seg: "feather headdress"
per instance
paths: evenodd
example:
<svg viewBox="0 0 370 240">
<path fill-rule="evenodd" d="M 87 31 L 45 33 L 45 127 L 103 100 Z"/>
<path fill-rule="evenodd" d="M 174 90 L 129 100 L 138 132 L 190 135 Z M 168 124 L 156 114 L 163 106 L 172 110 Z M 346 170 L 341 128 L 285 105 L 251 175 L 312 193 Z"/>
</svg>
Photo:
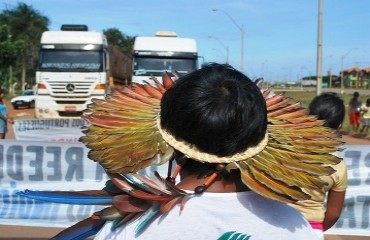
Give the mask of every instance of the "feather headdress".
<svg viewBox="0 0 370 240">
<path fill-rule="evenodd" d="M 214 163 L 226 163 L 226 169 L 240 169 L 243 183 L 252 190 L 268 198 L 284 202 L 293 202 L 311 198 L 301 189 L 315 189 L 322 188 L 325 184 L 319 176 L 330 175 L 335 171 L 329 166 L 338 163 L 342 160 L 331 153 L 337 151 L 340 144 L 336 134 L 330 129 L 322 126 L 322 121 L 313 116 L 308 115 L 307 111 L 298 103 L 292 103 L 290 99 L 281 94 L 275 94 L 269 89 L 262 91 L 266 101 L 268 120 L 267 133 L 261 142 L 256 146 L 229 157 L 221 157 L 200 151 L 193 145 L 177 139 L 161 127 L 160 120 L 160 102 L 163 95 L 174 83 L 169 74 L 165 72 L 161 82 L 154 78 L 155 86 L 148 83 L 123 87 L 121 91 L 115 91 L 104 99 L 95 99 L 82 116 L 91 124 L 83 130 L 85 134 L 80 140 L 90 149 L 88 157 L 102 165 L 110 176 L 112 184 L 116 190 L 109 187 L 105 189 L 109 194 L 102 199 L 96 200 L 96 196 L 92 196 L 92 202 L 101 201 L 112 206 L 94 215 L 91 219 L 91 226 L 100 225 L 95 223 L 96 219 L 106 220 L 115 219 L 117 226 L 127 221 L 137 214 L 144 216 L 139 228 L 143 227 L 148 220 L 159 212 L 169 211 L 177 203 L 184 204 L 190 195 L 171 184 L 157 175 L 162 184 L 158 184 L 145 177 L 135 174 L 139 170 L 154 164 L 163 164 L 171 158 L 175 149 L 198 161 Z M 41 199 L 40 194 L 32 192 L 20 193 L 31 198 Z M 57 197 L 55 202 L 66 202 L 62 197 Z M 81 199 L 80 194 L 76 193 L 76 199 Z"/>
<path fill-rule="evenodd" d="M 341 159 L 331 153 L 335 152 L 341 143 L 333 131 L 322 126 L 322 121 L 310 116 L 300 103 L 292 103 L 290 99 L 281 94 L 271 94 L 271 88 L 262 92 L 266 100 L 268 120 L 268 128 L 265 138 L 256 146 L 229 157 L 220 157 L 199 151 L 192 144 L 177 140 L 166 131 L 161 128 L 159 119 L 160 111 L 160 101 L 164 92 L 174 84 L 170 76 L 167 72 L 163 77 L 162 83 L 155 79 L 156 86 L 147 83 L 143 85 L 135 84 L 131 87 L 126 87 L 121 91 L 117 91 L 103 100 L 95 100 L 85 113 L 84 117 L 90 124 L 81 140 L 90 149 L 89 158 L 99 162 L 108 172 L 124 174 L 137 171 L 154 163 L 159 159 L 159 164 L 168 161 L 172 154 L 174 148 L 195 160 L 214 163 L 227 163 L 227 169 L 238 168 L 241 172 L 243 181 L 249 188 L 266 197 L 285 202 L 292 202 L 310 198 L 300 189 L 304 188 L 309 189 L 322 188 L 325 183 L 320 180 L 320 176 L 333 174 L 334 170 L 326 165 L 337 164 Z"/>
</svg>

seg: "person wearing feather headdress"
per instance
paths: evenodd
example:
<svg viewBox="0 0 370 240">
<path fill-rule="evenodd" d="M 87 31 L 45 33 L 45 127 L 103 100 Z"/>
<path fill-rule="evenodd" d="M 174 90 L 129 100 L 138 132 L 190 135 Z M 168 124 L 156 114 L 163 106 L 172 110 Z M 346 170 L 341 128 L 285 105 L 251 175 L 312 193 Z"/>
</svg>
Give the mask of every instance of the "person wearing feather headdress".
<svg viewBox="0 0 370 240">
<path fill-rule="evenodd" d="M 100 204 L 109 206 L 57 235 L 55 239 L 78 239 L 97 233 L 96 239 L 291 239 L 317 239 L 316 235 L 304 217 L 297 211 L 286 204 L 312 198 L 301 189 L 320 189 L 327 184 L 319 177 L 333 174 L 335 170 L 328 165 L 338 164 L 342 159 L 329 153 L 336 151 L 341 143 L 334 132 L 322 126 L 322 122 L 309 114 L 299 103 L 291 103 L 290 99 L 269 89 L 263 91 L 246 76 L 229 65 L 214 63 L 181 77 L 175 83 L 167 72 L 163 76 L 162 83 L 154 78 L 155 84 L 135 84 L 113 93 L 102 100 L 96 98 L 84 113 L 84 119 L 90 123 L 80 140 L 90 149 L 88 157 L 104 167 L 110 179 L 103 190 L 78 192 L 69 192 L 66 198 L 61 192 L 23 192 L 19 194 L 34 199 L 77 204 Z M 140 170 L 155 164 L 170 163 L 167 179 L 155 172 L 153 179 L 136 173 Z M 178 164 L 173 174 L 171 165 L 175 158 Z M 179 171 L 181 175 L 180 183 L 174 183 Z"/>
<path fill-rule="evenodd" d="M 138 237 L 138 239 L 231 239 L 238 236 L 253 239 L 267 239 L 273 237 L 277 239 L 316 239 L 302 216 L 284 204 L 262 197 L 250 190 L 242 182 L 239 169 L 226 170 L 226 165 L 237 161 L 237 156 L 249 156 L 258 152 L 266 145 L 267 124 L 266 103 L 258 87 L 244 75 L 229 66 L 213 64 L 178 79 L 171 88 L 167 90 L 161 101 L 160 121 L 159 125 L 160 131 L 166 142 L 179 152 L 175 156 L 181 169 L 181 180 L 177 187 L 195 195 L 189 199 L 180 214 L 181 206 L 177 206 L 164 216 L 157 219 L 152 223 L 140 235 L 134 236 L 136 224 L 128 224 L 123 228 L 111 231 L 112 224 L 105 226 L 97 236 L 97 239 L 117 239 L 121 237 L 128 239 Z M 207 184 L 208 180 L 216 171 L 215 180 Z"/>
<path fill-rule="evenodd" d="M 340 163 L 332 166 L 337 171 L 329 176 L 322 177 L 324 181 L 328 183 L 325 187 L 319 190 L 309 190 L 312 197 L 308 200 L 303 201 L 299 201 L 291 205 L 303 214 L 308 219 L 310 224 L 321 239 L 324 239 L 323 231 L 330 229 L 336 222 L 339 218 L 344 204 L 346 188 L 348 184 L 346 163 L 342 161 Z M 345 106 L 342 99 L 335 93 L 323 93 L 313 99 L 309 105 L 309 114 L 316 116 L 320 120 L 324 120 L 324 126 L 337 131 L 341 126 L 345 116 Z M 326 208 L 324 204 L 326 200 Z"/>
</svg>

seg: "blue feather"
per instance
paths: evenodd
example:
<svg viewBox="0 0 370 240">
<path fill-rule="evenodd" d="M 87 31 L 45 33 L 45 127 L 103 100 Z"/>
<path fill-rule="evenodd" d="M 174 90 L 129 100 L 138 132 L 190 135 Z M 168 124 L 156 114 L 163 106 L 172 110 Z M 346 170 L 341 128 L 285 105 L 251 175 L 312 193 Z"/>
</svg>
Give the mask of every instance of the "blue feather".
<svg viewBox="0 0 370 240">
<path fill-rule="evenodd" d="M 155 206 L 155 207 L 150 208 L 141 216 L 140 217 L 139 223 L 135 228 L 134 233 L 136 234 L 140 233 L 141 230 L 155 217 L 158 212 L 159 214 L 159 206 Z"/>
<path fill-rule="evenodd" d="M 119 217 L 121 218 L 118 218 L 112 221 L 111 231 L 112 230 L 113 231 L 118 227 L 121 225 L 122 224 L 120 224 L 123 218 L 124 217 Z"/>
<path fill-rule="evenodd" d="M 129 174 L 122 175 L 124 179 L 132 185 L 150 193 L 159 195 L 161 193 L 155 189 L 152 188 L 137 178 L 134 174 L 130 173 L 127 173 Z"/>
<path fill-rule="evenodd" d="M 87 205 L 109 205 L 113 203 L 113 196 L 89 196 L 80 194 L 77 192 L 68 192 L 46 191 L 36 191 L 26 190 L 23 192 L 18 192 L 17 195 L 32 199 L 49 202 L 60 203 L 70 204 Z"/>
<path fill-rule="evenodd" d="M 57 235 L 52 238 L 52 239 L 57 240 L 76 240 L 85 239 L 94 235 L 99 232 L 99 231 L 104 225 L 106 221 L 104 220 L 91 220 L 91 217 L 90 219 L 86 219 L 64 230 Z"/>
</svg>

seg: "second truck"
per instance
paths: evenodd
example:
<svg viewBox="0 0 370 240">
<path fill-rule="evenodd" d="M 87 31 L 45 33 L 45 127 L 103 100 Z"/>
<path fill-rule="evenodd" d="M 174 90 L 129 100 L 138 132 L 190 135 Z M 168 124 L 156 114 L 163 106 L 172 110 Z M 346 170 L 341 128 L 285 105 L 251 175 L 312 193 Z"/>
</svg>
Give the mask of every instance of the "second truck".
<svg viewBox="0 0 370 240">
<path fill-rule="evenodd" d="M 133 67 L 132 82 L 141 83 L 145 81 L 150 82 L 150 77 L 158 77 L 162 76 L 163 72 L 166 71 L 170 74 L 174 69 L 180 74 L 185 74 L 195 70 L 198 68 L 198 56 L 197 45 L 195 39 L 189 38 L 178 38 L 175 32 L 157 32 L 155 36 L 139 36 L 135 38 L 132 57 L 133 61 Z"/>
</svg>

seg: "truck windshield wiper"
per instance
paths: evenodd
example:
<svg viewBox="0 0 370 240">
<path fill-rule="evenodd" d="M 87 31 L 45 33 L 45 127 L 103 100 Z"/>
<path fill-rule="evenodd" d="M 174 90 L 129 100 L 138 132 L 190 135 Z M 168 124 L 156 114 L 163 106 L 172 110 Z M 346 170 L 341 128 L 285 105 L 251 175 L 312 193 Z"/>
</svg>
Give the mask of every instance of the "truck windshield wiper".
<svg viewBox="0 0 370 240">
<path fill-rule="evenodd" d="M 58 72 L 62 72 L 68 69 L 63 69 L 56 67 L 49 67 L 47 68 L 41 68 L 42 71 Z"/>
<path fill-rule="evenodd" d="M 98 69 L 94 69 L 80 68 L 73 68 L 69 70 L 71 71 L 75 71 L 78 72 L 76 71 L 83 72 L 96 72 L 100 70 Z"/>
</svg>

